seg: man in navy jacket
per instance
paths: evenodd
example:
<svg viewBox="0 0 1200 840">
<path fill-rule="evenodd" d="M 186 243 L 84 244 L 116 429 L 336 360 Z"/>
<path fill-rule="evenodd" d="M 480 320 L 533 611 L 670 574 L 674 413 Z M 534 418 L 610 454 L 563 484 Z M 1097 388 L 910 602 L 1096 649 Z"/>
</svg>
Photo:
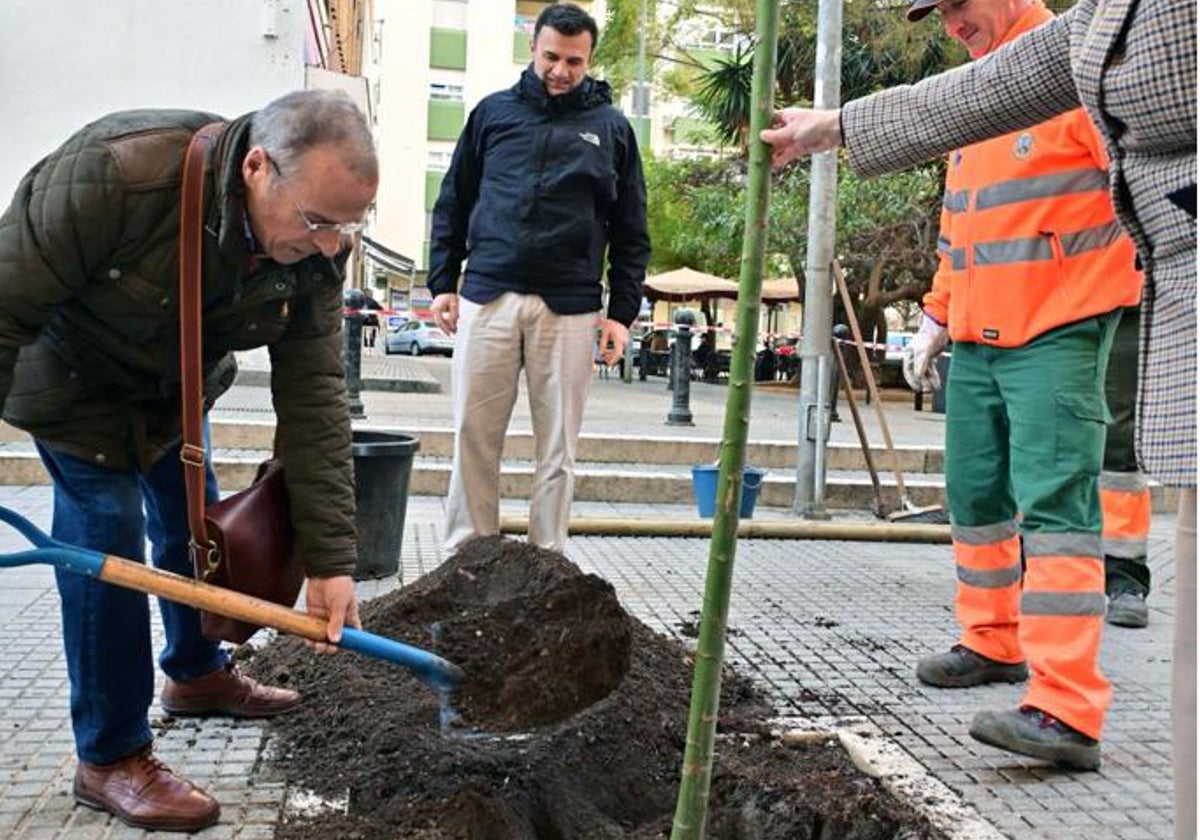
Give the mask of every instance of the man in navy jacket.
<svg viewBox="0 0 1200 840">
<path fill-rule="evenodd" d="M 431 308 L 440 327 L 457 335 L 453 366 L 455 447 L 447 510 L 446 545 L 452 551 L 471 538 L 499 533 L 499 469 L 504 439 L 523 368 L 529 395 L 537 461 L 530 507 L 529 541 L 560 552 L 565 544 L 572 496 L 575 449 L 592 372 L 594 331 L 599 321 L 599 359 L 610 366 L 623 355 L 629 328 L 640 310 L 642 281 L 649 256 L 644 179 L 635 135 L 628 121 L 612 104 L 608 85 L 586 75 L 598 33 L 595 20 L 573 4 L 548 5 L 535 23 L 531 63 L 513 88 L 489 95 L 473 110 L 458 142 L 433 213 L 428 286 L 435 296 Z M 607 249 L 608 310 L 602 317 L 602 271 Z"/>
</svg>

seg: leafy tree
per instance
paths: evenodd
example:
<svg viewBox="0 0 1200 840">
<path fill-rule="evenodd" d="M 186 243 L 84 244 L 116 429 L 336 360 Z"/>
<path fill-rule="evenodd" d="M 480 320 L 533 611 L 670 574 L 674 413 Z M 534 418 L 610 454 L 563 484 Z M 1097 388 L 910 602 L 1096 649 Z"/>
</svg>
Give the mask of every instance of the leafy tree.
<svg viewBox="0 0 1200 840">
<path fill-rule="evenodd" d="M 753 50 L 740 44 L 732 56 L 714 59 L 711 66 L 697 74 L 696 86 L 691 98 L 697 108 L 716 128 L 716 132 L 723 144 L 745 148 L 751 108 L 751 82 L 753 74 Z"/>
<path fill-rule="evenodd" d="M 882 88 L 915 80 L 961 63 L 967 55 L 947 38 L 932 22 L 909 23 L 902 12 L 908 3 L 892 4 L 849 0 L 843 7 L 841 99 L 846 102 Z M 753 73 L 753 50 L 749 46 L 697 73 L 690 98 L 701 113 L 719 126 L 722 136 L 742 145 L 750 111 L 749 82 Z M 817 64 L 817 24 L 815 3 L 788 3 L 783 12 L 778 49 L 777 80 L 777 102 L 782 105 L 811 104 Z"/>
<path fill-rule="evenodd" d="M 865 180 L 845 171 L 839 177 L 837 250 L 865 332 L 886 331 L 883 313 L 890 306 L 919 303 L 936 270 L 936 242 L 943 170 L 941 164 L 932 164 L 904 172 Z M 648 217 L 654 247 L 650 269 L 653 274 L 684 266 L 725 277 L 738 277 L 745 185 L 745 161 L 739 159 L 716 162 L 650 160 L 647 164 Z M 795 276 L 799 293 L 803 298 L 810 170 L 804 163 L 773 173 L 767 265 L 769 276 Z"/>
<path fill-rule="evenodd" d="M 646 38 L 648 44 L 654 44 L 658 39 L 657 0 L 609 0 L 606 6 L 606 15 L 591 63 L 613 88 L 616 96 L 636 79 L 642 1 L 647 3 L 646 16 L 648 27 Z M 646 64 L 648 75 L 652 77 L 652 62 L 649 57 Z"/>
<path fill-rule="evenodd" d="M 635 78 L 642 2 L 647 3 L 646 64 L 648 79 L 667 94 L 690 99 L 731 138 L 743 138 L 748 120 L 749 82 L 752 75 L 754 0 L 676 0 L 660 7 L 659 0 L 607 0 L 607 14 L 593 63 L 619 94 Z M 909 0 L 845 0 L 843 6 L 842 101 L 858 98 L 877 89 L 911 82 L 964 62 L 967 58 L 964 48 L 943 33 L 935 16 L 913 25 L 903 15 Z M 809 104 L 814 86 L 818 0 L 782 0 L 777 67 L 777 101 L 782 105 Z M 684 43 L 683 34 L 696 21 L 706 21 L 722 29 L 740 33 L 744 41 L 731 53 L 718 57 L 701 53 Z M 1055 13 L 1069 8 L 1075 0 L 1046 0 Z M 729 103 L 716 101 L 722 90 L 726 91 Z"/>
</svg>

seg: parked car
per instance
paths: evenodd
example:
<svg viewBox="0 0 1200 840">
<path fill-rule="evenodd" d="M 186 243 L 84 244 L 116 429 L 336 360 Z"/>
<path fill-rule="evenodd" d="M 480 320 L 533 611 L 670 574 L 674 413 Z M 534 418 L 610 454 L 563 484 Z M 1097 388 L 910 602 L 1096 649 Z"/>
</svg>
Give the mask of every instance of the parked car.
<svg viewBox="0 0 1200 840">
<path fill-rule="evenodd" d="M 397 353 L 417 356 L 428 353 L 437 353 L 449 356 L 453 354 L 454 341 L 452 336 L 445 333 L 431 321 L 412 319 L 395 326 L 389 326 L 384 343 L 385 353 L 389 355 Z"/>
<path fill-rule="evenodd" d="M 895 387 L 906 389 L 907 385 L 903 377 L 903 362 L 909 345 L 915 336 L 913 332 L 896 332 L 888 331 L 885 341 L 886 345 L 884 358 L 878 365 L 876 374 L 880 387 Z"/>
<path fill-rule="evenodd" d="M 909 332 L 894 332 L 888 331 L 886 338 L 886 360 L 897 362 L 902 362 L 905 354 L 906 349 L 915 336 L 915 333 Z"/>
</svg>

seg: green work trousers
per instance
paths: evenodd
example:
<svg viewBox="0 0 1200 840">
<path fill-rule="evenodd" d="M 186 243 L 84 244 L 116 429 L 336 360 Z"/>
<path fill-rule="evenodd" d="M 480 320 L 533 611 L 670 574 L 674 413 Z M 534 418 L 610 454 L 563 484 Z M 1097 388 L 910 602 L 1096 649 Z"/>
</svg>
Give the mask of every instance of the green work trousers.
<svg viewBox="0 0 1200 840">
<path fill-rule="evenodd" d="M 1109 361 L 1105 387 L 1106 402 L 1113 418 L 1108 426 L 1104 451 L 1103 468 L 1105 472 L 1135 474 L 1139 471 L 1134 440 L 1138 379 L 1140 308 L 1132 307 L 1120 311 Z M 1144 554 L 1137 557 L 1118 557 L 1105 553 L 1106 587 L 1108 592 L 1131 591 L 1145 596 L 1150 592 L 1151 574 Z"/>
<path fill-rule="evenodd" d="M 946 486 L 952 520 L 959 526 L 981 526 L 1009 520 L 1021 512 L 1021 533 L 1101 533 L 1098 482 L 1109 416 L 1105 398 L 1105 376 L 1119 313 L 1111 313 L 1059 327 L 1018 348 L 1001 348 L 975 343 L 955 343 L 946 395 Z"/>
</svg>

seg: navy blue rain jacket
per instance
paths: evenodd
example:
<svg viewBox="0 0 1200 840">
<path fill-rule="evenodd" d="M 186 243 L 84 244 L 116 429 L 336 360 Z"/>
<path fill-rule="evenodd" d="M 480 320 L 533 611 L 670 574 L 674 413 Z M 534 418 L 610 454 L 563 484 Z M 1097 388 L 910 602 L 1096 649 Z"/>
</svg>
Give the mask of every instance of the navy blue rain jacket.
<svg viewBox="0 0 1200 840">
<path fill-rule="evenodd" d="M 607 317 L 629 326 L 640 310 L 643 278 L 650 253 L 643 172 L 634 132 L 625 117 L 612 105 L 609 85 L 589 77 L 569 93 L 551 97 L 530 65 L 514 88 L 489 95 L 473 110 L 460 137 L 433 211 L 428 286 L 433 295 L 457 291 L 465 298 L 481 305 L 508 291 L 540 295 L 556 314 L 577 314 L 601 309 L 601 269 L 607 245 L 610 295 Z M 464 258 L 466 266 L 461 289 L 457 288 Z"/>
</svg>

